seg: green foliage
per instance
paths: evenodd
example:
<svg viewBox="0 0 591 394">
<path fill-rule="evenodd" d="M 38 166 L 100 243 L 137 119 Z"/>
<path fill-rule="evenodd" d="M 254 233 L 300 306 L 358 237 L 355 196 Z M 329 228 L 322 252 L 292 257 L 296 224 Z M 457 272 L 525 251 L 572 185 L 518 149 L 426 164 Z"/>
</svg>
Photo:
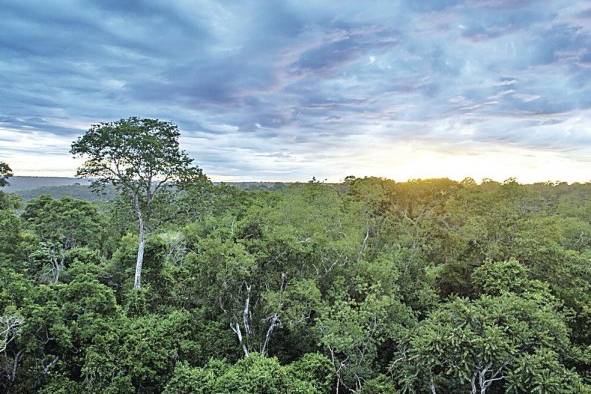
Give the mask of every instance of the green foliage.
<svg viewBox="0 0 591 394">
<path fill-rule="evenodd" d="M 381 374 L 377 376 L 364 382 L 362 388 L 358 392 L 362 394 L 395 394 L 399 392 L 391 378 L 385 375 Z"/>
<path fill-rule="evenodd" d="M 496 262 L 486 261 L 483 265 L 474 270 L 472 276 L 472 280 L 475 288 L 478 293 L 493 295 L 499 295 L 504 292 L 520 292 L 527 290 L 529 282 L 526 268 L 515 259 L 508 260 L 510 261 Z"/>
<path fill-rule="evenodd" d="M 100 239 L 101 219 L 95 205 L 87 201 L 67 197 L 57 200 L 45 195 L 32 200 L 27 203 L 21 216 L 26 223 L 29 229 L 39 237 L 41 241 L 65 250 L 78 246 L 88 246 L 96 248 Z"/>
<path fill-rule="evenodd" d="M 1 162 L 0 163 L 0 187 L 3 187 L 9 185 L 8 179 L 13 176 L 12 170 L 11 169 L 7 163 Z"/>
<path fill-rule="evenodd" d="M 139 194 L 139 188 L 145 188 L 150 189 L 152 181 L 162 178 L 167 181 L 182 181 L 201 176 L 201 171 L 191 166 L 192 161 L 185 152 L 180 151 L 178 141 L 180 134 L 176 125 L 171 123 L 152 119 L 141 119 L 134 117 L 113 122 L 106 122 L 93 125 L 85 134 L 72 144 L 71 153 L 86 159 L 85 163 L 78 169 L 77 176 L 84 177 L 97 177 L 96 182 L 107 184 L 122 188 L 126 193 Z"/>
<path fill-rule="evenodd" d="M 169 393 L 214 393 L 276 394 L 285 393 L 308 394 L 324 392 L 320 391 L 327 387 L 321 382 L 325 378 L 320 375 L 320 381 L 316 380 L 322 372 L 322 366 L 317 365 L 319 360 L 314 361 L 308 359 L 297 365 L 281 366 L 277 359 L 264 357 L 258 354 L 255 353 L 231 366 L 215 361 L 210 361 L 204 368 L 192 368 L 185 363 L 177 365 L 174 374 L 164 392 Z"/>
<path fill-rule="evenodd" d="M 289 374 L 302 381 L 312 383 L 316 392 L 323 393 L 329 392 L 332 387 L 333 381 L 333 368 L 331 361 L 324 355 L 317 353 L 308 353 L 288 366 Z"/>
<path fill-rule="evenodd" d="M 226 393 L 236 393 L 236 392 L 253 394 L 258 393 L 275 394 L 284 393 L 288 392 L 302 394 L 315 392 L 313 382 L 303 381 L 290 374 L 288 369 L 280 365 L 277 359 L 264 357 L 255 353 L 249 357 L 241 360 L 233 366 L 225 371 L 217 380 L 213 392 Z"/>
<path fill-rule="evenodd" d="M 215 185 L 199 175 L 191 183 L 160 189 L 151 200 L 145 234 L 136 234 L 138 216 L 129 194 L 105 203 L 41 196 L 20 207 L 17 199 L 5 193 L 0 201 L 0 392 L 87 393 L 324 393 L 469 392 L 494 393 L 589 393 L 591 354 L 591 185 L 542 184 L 522 185 L 510 179 L 503 183 L 488 181 L 415 180 L 401 183 L 377 178 L 347 178 L 343 185 L 312 182 L 273 189 L 240 190 L 228 185 Z M 74 145 L 91 162 L 85 171 L 113 168 L 114 159 L 145 160 L 143 170 L 165 165 L 157 156 L 173 150 L 176 158 L 187 165 L 174 142 L 178 132 L 172 124 L 133 119 L 95 126 Z M 142 288 L 132 288 L 138 245 L 144 245 Z M 125 167 L 130 187 L 143 183 L 134 169 Z M 131 141 L 140 151 L 124 151 Z M 173 182 L 187 180 L 175 172 Z"/>
<path fill-rule="evenodd" d="M 324 311 L 318 320 L 316 328 L 319 332 L 320 341 L 330 354 L 337 383 L 351 389 L 361 390 L 363 380 L 374 378 L 378 364 L 378 352 L 381 344 L 388 342 L 396 342 L 400 340 L 406 328 L 414 324 L 410 310 L 397 300 L 390 296 L 376 294 L 375 290 L 370 288 L 367 295 L 363 301 L 347 300 L 338 300 Z"/>
<path fill-rule="evenodd" d="M 211 392 L 216 382 L 216 374 L 228 367 L 222 363 L 211 363 L 216 364 L 214 369 L 211 364 L 203 368 L 193 368 L 187 362 L 182 362 L 177 364 L 172 377 L 167 384 L 163 393 L 168 394 L 206 394 Z"/>
<path fill-rule="evenodd" d="M 97 248 L 101 237 L 101 218 L 95 206 L 90 202 L 65 197 L 59 200 L 55 200 L 48 196 L 41 196 L 28 202 L 21 216 L 27 228 L 36 236 L 39 241 L 36 250 L 30 253 L 27 266 L 29 274 L 42 281 L 51 282 L 57 282 L 69 263 L 68 254 L 71 249 L 84 246 Z"/>
<path fill-rule="evenodd" d="M 428 382 L 438 388 L 444 387 L 448 391 L 466 390 L 473 379 L 485 391 L 492 385 L 502 385 L 506 372 L 515 369 L 519 362 L 518 357 L 544 350 L 559 352 L 564 355 L 568 355 L 569 339 L 569 330 L 551 295 L 543 291 L 521 295 L 510 293 L 503 293 L 498 296 L 485 295 L 474 301 L 457 299 L 443 305 L 422 322 L 408 339 L 408 344 L 401 353 L 398 361 L 403 364 L 394 363 L 391 367 L 397 374 L 403 387 L 410 388 L 423 385 L 423 390 L 429 389 L 424 385 Z"/>
<path fill-rule="evenodd" d="M 591 393 L 591 386 L 584 384 L 579 376 L 574 372 L 566 368 L 560 363 L 558 354 L 552 350 L 546 349 L 541 349 L 532 354 L 525 354 L 518 358 L 514 369 L 510 371 L 507 377 L 507 393 L 524 393 L 522 392 L 535 393 L 559 394 L 566 393 Z"/>
<path fill-rule="evenodd" d="M 0 209 L 0 227 L 3 231 L 0 231 L 0 265 L 10 265 L 10 261 L 14 265 L 21 265 L 27 253 L 29 248 L 27 244 L 27 235 L 23 233 L 23 227 L 21 219 L 12 210 L 6 209 Z"/>
<path fill-rule="evenodd" d="M 190 335 L 194 333 L 191 315 L 187 312 L 177 311 L 165 316 L 147 315 L 135 318 L 123 318 L 111 321 L 107 329 L 94 337 L 93 343 L 87 350 L 82 371 L 85 384 L 90 391 L 97 392 L 119 390 L 120 384 L 131 385 L 144 392 L 160 392 L 172 374 L 177 357 L 188 354 L 194 350 L 194 343 L 190 339 Z"/>
</svg>

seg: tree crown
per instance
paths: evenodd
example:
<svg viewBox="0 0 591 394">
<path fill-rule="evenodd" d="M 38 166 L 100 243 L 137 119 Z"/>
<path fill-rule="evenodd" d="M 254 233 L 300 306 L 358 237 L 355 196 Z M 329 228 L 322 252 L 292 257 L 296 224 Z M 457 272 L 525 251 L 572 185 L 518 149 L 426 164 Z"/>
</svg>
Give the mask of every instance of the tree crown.
<svg viewBox="0 0 591 394">
<path fill-rule="evenodd" d="M 156 119 L 143 119 L 133 117 L 112 122 L 104 122 L 92 125 L 90 129 L 72 144 L 71 153 L 76 157 L 83 157 L 86 161 L 78 168 L 77 176 L 95 178 L 95 186 L 110 183 L 128 193 L 139 194 L 145 191 L 148 195 L 153 194 L 162 186 L 183 183 L 203 176 L 202 171 L 193 165 L 193 161 L 185 151 L 180 150 L 178 141 L 180 133 L 176 124 Z"/>
<path fill-rule="evenodd" d="M 4 163 L 5 162 L 0 162 L 0 187 L 3 187 L 9 185 L 8 178 L 12 177 L 13 175 L 12 171 L 8 164 Z"/>
</svg>

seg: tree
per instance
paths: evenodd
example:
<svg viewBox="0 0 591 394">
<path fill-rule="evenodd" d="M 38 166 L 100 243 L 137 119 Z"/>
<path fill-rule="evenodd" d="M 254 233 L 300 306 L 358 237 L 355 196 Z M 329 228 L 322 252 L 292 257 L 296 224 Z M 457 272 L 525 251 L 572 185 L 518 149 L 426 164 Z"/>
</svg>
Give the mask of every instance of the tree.
<svg viewBox="0 0 591 394">
<path fill-rule="evenodd" d="M 28 252 L 29 246 L 33 244 L 33 242 L 28 243 L 24 242 L 34 237 L 26 237 L 22 231 L 22 223 L 19 217 L 12 210 L 4 209 L 0 209 L 0 239 L 0 265 L 10 265 L 25 258 Z"/>
<path fill-rule="evenodd" d="M 525 267 L 515 259 L 512 258 L 507 261 L 497 262 L 487 261 L 482 265 L 474 270 L 472 274 L 472 279 L 473 285 L 480 294 L 486 294 L 496 296 L 506 292 L 512 292 L 519 293 L 529 289 L 531 281 L 527 279 L 527 271 Z"/>
<path fill-rule="evenodd" d="M 391 369 L 398 378 L 399 384 L 408 391 L 416 389 L 422 392 L 467 392 L 484 394 L 506 386 L 507 376 L 513 376 L 514 382 L 520 370 L 520 358 L 540 352 L 552 351 L 566 356 L 572 347 L 569 338 L 569 331 L 556 301 L 544 287 L 519 295 L 505 291 L 497 297 L 486 295 L 474 301 L 459 298 L 442 305 L 417 327 L 411 334 L 408 347 L 404 347 L 399 356 L 391 365 Z M 556 361 L 554 374 L 560 374 L 566 368 Z M 534 282 L 531 287 L 540 286 Z M 537 370 L 531 374 L 542 373 Z"/>
<path fill-rule="evenodd" d="M 180 133 L 177 126 L 172 123 L 153 119 L 142 119 L 133 117 L 113 122 L 105 122 L 93 125 L 87 132 L 72 144 L 71 153 L 76 157 L 82 157 L 86 160 L 76 173 L 78 177 L 95 177 L 95 187 L 111 184 L 131 202 L 138 222 L 138 234 L 139 232 L 134 288 L 140 288 L 144 249 L 146 234 L 154 199 L 165 187 L 180 186 L 203 177 L 202 171 L 192 164 L 193 160 L 183 151 L 179 149 L 179 141 Z"/>
<path fill-rule="evenodd" d="M 0 162 L 0 187 L 3 187 L 9 185 L 8 178 L 12 177 L 13 175 L 11 168 L 6 163 L 2 162 Z"/>
<path fill-rule="evenodd" d="M 12 195 L 0 191 L 0 211 L 9 208 L 17 208 L 19 200 Z M 12 171 L 8 165 L 4 162 L 0 162 L 0 188 L 9 185 L 8 178 L 12 177 Z"/>
<path fill-rule="evenodd" d="M 563 366 L 559 361 L 559 357 L 557 353 L 547 349 L 542 349 L 533 354 L 525 354 L 518 358 L 515 369 L 508 374 L 507 379 L 507 393 L 522 393 L 526 392 L 533 393 L 563 394 L 572 393 L 591 394 L 591 386 L 584 383 L 579 375 Z"/>
<path fill-rule="evenodd" d="M 51 266 L 50 273 L 41 273 L 41 277 L 49 278 L 51 283 L 56 283 L 59 279 L 61 271 L 65 268 L 66 255 L 69 250 L 81 246 L 98 246 L 100 230 L 100 217 L 94 205 L 87 201 L 65 197 L 58 200 L 52 198 L 47 195 L 42 195 L 28 202 L 21 216 L 25 221 L 29 228 L 34 231 L 41 243 L 40 248 L 30 256 L 34 260 L 45 262 L 49 261 Z"/>
</svg>

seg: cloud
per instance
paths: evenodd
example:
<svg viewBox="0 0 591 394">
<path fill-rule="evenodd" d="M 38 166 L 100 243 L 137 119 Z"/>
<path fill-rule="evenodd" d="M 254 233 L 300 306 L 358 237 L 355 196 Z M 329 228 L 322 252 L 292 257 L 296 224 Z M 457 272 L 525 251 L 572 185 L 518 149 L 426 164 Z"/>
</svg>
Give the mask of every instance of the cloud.
<svg viewBox="0 0 591 394">
<path fill-rule="evenodd" d="M 161 118 L 177 122 L 183 131 L 183 145 L 209 174 L 234 179 L 306 179 L 314 175 L 337 180 L 359 166 L 360 175 L 369 174 L 381 165 L 367 161 L 373 150 L 407 152 L 404 147 L 415 146 L 424 153 L 477 156 L 504 147 L 512 152 L 544 153 L 575 166 L 585 161 L 591 149 L 591 12 L 586 1 L 551 0 L 542 7 L 535 1 L 352 1 L 332 2 L 306 1 L 199 1 L 115 1 L 63 0 L 49 3 L 9 0 L 3 4 L 3 29 L 0 40 L 0 158 L 18 162 L 17 173 L 45 171 L 41 154 L 60 155 L 60 175 L 72 175 L 76 163 L 68 163 L 68 144 L 92 123 L 135 115 Z"/>
</svg>

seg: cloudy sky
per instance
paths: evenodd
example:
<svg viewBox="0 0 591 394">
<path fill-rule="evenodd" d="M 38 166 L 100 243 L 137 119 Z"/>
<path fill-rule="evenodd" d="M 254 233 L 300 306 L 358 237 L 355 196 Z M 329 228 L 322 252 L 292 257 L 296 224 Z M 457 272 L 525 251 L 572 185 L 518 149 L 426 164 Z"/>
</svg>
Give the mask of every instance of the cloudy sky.
<svg viewBox="0 0 591 394">
<path fill-rule="evenodd" d="M 350 174 L 383 176 L 396 179 L 443 176 L 505 179 L 513 175 L 525 182 L 544 180 L 591 181 L 591 1 L 474 0 L 470 1 L 322 1 L 318 0 L 266 1 L 162 1 L 76 0 L 50 1 L 0 0 L 0 159 L 12 165 L 16 175 L 73 176 L 77 164 L 68 153 L 70 142 L 93 123 L 131 116 L 156 117 L 176 122 L 183 132 L 182 145 L 211 177 L 218 180 L 307 180 L 313 176 L 334 181 Z"/>
</svg>

